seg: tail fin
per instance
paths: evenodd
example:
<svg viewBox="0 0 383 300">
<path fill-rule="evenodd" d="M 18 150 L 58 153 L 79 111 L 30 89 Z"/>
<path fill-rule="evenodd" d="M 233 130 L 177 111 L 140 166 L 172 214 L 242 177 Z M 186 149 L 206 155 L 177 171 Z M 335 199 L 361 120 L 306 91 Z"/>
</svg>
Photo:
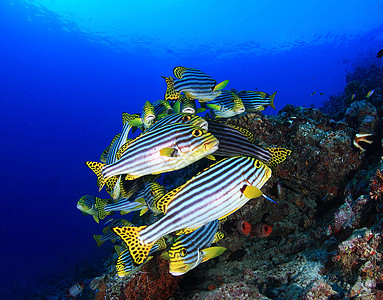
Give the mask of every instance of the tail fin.
<svg viewBox="0 0 383 300">
<path fill-rule="evenodd" d="M 102 247 L 100 246 L 105 242 L 101 240 L 102 236 L 103 235 L 93 235 L 94 238 L 96 242 L 98 247 Z"/>
<path fill-rule="evenodd" d="M 130 252 L 132 256 L 133 260 L 136 264 L 142 264 L 147 257 L 154 243 L 155 242 L 146 244 L 139 240 L 139 232 L 148 226 L 141 226 L 139 227 L 114 227 L 113 230 L 128 246 Z"/>
<path fill-rule="evenodd" d="M 175 100 L 179 99 L 180 93 L 181 92 L 177 92 L 174 88 L 174 79 L 171 77 L 165 77 L 163 76 L 161 77 L 165 79 L 167 85 L 167 89 L 165 95 L 165 100 Z"/>
<path fill-rule="evenodd" d="M 99 192 L 105 184 L 105 180 L 102 174 L 102 170 L 105 165 L 105 164 L 97 162 L 87 161 L 85 163 L 96 175 L 98 180 L 99 186 Z"/>
<path fill-rule="evenodd" d="M 269 106 L 274 109 L 275 109 L 274 103 L 274 99 L 277 92 L 275 91 L 270 97 L 270 102 Z"/>
<path fill-rule="evenodd" d="M 272 153 L 271 159 L 265 164 L 269 167 L 274 171 L 275 171 L 276 166 L 284 161 L 290 155 L 292 151 L 284 148 L 269 148 L 267 149 Z"/>
</svg>

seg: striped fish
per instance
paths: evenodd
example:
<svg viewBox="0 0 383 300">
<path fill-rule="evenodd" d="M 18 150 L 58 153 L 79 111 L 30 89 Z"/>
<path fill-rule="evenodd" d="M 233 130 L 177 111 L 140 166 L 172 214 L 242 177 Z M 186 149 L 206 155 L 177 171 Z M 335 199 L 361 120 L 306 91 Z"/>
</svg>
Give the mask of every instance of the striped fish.
<svg viewBox="0 0 383 300">
<path fill-rule="evenodd" d="M 243 104 L 241 99 L 234 93 L 229 91 L 223 90 L 219 96 L 213 100 L 208 102 L 206 105 L 210 110 L 213 116 L 220 118 L 229 118 L 234 116 L 245 112 L 245 108 Z"/>
<path fill-rule="evenodd" d="M 164 212 L 165 216 L 151 225 L 138 227 L 113 228 L 114 232 L 119 235 L 128 246 L 136 264 L 140 264 L 145 260 L 152 246 L 159 238 L 176 231 L 180 234 L 189 233 L 214 220 L 223 218 L 239 209 L 251 199 L 262 196 L 261 188 L 271 176 L 271 169 L 255 158 L 243 157 L 230 157 L 222 160 L 200 173 L 181 186 L 163 196 L 156 206 Z"/>
<path fill-rule="evenodd" d="M 110 145 L 107 149 L 105 149 L 101 156 L 100 160 L 107 164 L 111 164 L 117 161 L 116 155 L 119 149 L 125 144 L 129 141 L 128 135 L 132 127 L 129 123 L 130 121 L 135 119 L 139 115 L 131 115 L 127 113 L 122 114 L 123 125 L 122 132 L 114 137 Z M 120 188 L 120 178 L 116 177 L 110 181 L 107 187 L 107 191 L 113 199 L 119 199 L 121 191 Z"/>
<path fill-rule="evenodd" d="M 228 80 L 225 81 L 217 85 L 217 81 L 212 78 L 203 72 L 199 70 L 191 68 L 177 67 L 173 70 L 176 80 L 171 77 L 163 77 L 167 84 L 167 89 L 165 95 L 165 99 L 170 100 L 179 98 L 181 91 L 190 99 L 196 99 L 202 102 L 210 101 L 216 98 L 221 92 L 220 90 L 227 86 Z"/>
<path fill-rule="evenodd" d="M 139 211 L 146 208 L 146 204 L 144 202 L 140 203 L 141 202 L 134 201 L 134 199 L 128 198 L 121 198 L 116 201 L 116 202 L 108 204 L 105 200 L 101 199 L 98 198 L 98 201 L 96 201 L 96 204 L 98 212 L 98 217 L 99 219 L 103 219 L 108 215 L 112 214 L 113 212 L 118 211 L 123 215 L 123 214 L 127 214 L 134 211 Z"/>
<path fill-rule="evenodd" d="M 219 239 L 217 232 L 219 223 L 218 219 L 208 223 L 191 233 L 178 236 L 175 240 L 168 253 L 160 256 L 170 261 L 169 266 L 169 271 L 172 275 L 177 276 L 183 275 L 200 264 L 223 253 L 227 249 L 222 247 L 209 247 L 213 242 L 217 242 Z"/>
<path fill-rule="evenodd" d="M 132 224 L 126 220 L 122 219 L 120 220 L 116 220 L 112 222 L 112 224 L 104 228 L 103 231 L 104 235 L 93 235 L 98 247 L 102 247 L 101 246 L 105 241 L 109 240 L 113 243 L 115 243 L 115 241 L 121 238 L 110 229 L 114 226 L 121 226 L 121 228 L 132 226 Z"/>
<path fill-rule="evenodd" d="M 81 197 L 77 203 L 77 209 L 78 209 L 84 213 L 82 214 L 93 216 L 94 220 L 98 223 L 99 223 L 99 211 L 96 204 L 96 200 L 98 199 L 103 201 L 106 203 L 112 203 L 112 199 L 101 199 L 94 196 L 88 195 L 84 195 L 86 196 Z M 108 213 L 111 214 L 113 213 Z"/>
<path fill-rule="evenodd" d="M 93 170 L 97 176 L 101 189 L 108 179 L 117 175 L 126 174 L 126 179 L 135 179 L 144 175 L 155 174 L 181 169 L 204 157 L 208 156 L 218 148 L 218 140 L 210 133 L 199 127 L 186 124 L 177 123 L 163 126 L 155 130 L 144 133 L 131 142 L 119 161 L 110 165 L 106 165 L 98 162 L 86 162 L 87 166 Z"/>
<path fill-rule="evenodd" d="M 291 151 L 284 148 L 271 148 L 265 149 L 254 144 L 254 136 L 246 129 L 211 120 L 208 120 L 209 131 L 218 139 L 219 143 L 218 151 L 217 149 L 213 155 L 222 156 L 233 156 L 242 155 L 256 158 L 266 163 L 269 167 L 274 168 L 280 163 L 284 161 L 291 153 Z"/>
<path fill-rule="evenodd" d="M 120 248 L 115 247 L 118 254 L 118 257 L 116 265 L 117 274 L 119 277 L 123 277 L 132 275 L 141 269 L 142 266 L 151 258 L 154 253 L 162 250 L 166 248 L 167 246 L 164 238 L 161 238 L 155 243 L 151 249 L 147 258 L 142 264 L 138 265 L 133 262 L 132 257 L 128 249 L 121 250 Z"/>
<path fill-rule="evenodd" d="M 275 109 L 274 103 L 274 99 L 276 94 L 276 92 L 269 96 L 268 97 L 266 93 L 258 91 L 241 91 L 238 95 L 241 99 L 245 107 L 246 111 L 247 112 L 251 112 L 260 111 L 264 110 L 268 104 L 271 108 Z"/>
<path fill-rule="evenodd" d="M 183 113 L 176 113 L 167 116 L 157 121 L 149 128 L 144 132 L 152 131 L 161 127 L 165 125 L 168 125 L 176 123 L 181 123 L 188 124 L 200 127 L 207 131 L 208 131 L 208 124 L 206 120 L 205 120 L 201 117 L 196 115 Z"/>
<path fill-rule="evenodd" d="M 156 115 L 159 116 L 163 116 L 171 114 L 173 111 L 173 109 L 168 100 L 158 100 L 153 103 L 154 110 Z"/>
</svg>

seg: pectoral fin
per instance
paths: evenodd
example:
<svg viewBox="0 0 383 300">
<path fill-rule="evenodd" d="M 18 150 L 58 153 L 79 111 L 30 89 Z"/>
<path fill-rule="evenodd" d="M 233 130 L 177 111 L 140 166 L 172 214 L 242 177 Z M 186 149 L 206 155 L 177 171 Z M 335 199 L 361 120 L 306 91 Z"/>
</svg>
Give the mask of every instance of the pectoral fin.
<svg viewBox="0 0 383 300">
<path fill-rule="evenodd" d="M 177 157 L 178 155 L 178 150 L 174 148 L 164 148 L 160 150 L 160 154 L 161 156 L 172 157 Z"/>
<path fill-rule="evenodd" d="M 221 106 L 216 104 L 210 104 L 208 103 L 205 105 L 211 109 L 219 111 L 221 110 Z"/>
<path fill-rule="evenodd" d="M 206 262 L 208 260 L 216 257 L 222 254 L 226 249 L 227 248 L 221 247 L 212 247 L 204 249 L 203 248 L 202 253 L 203 257 L 202 262 Z"/>
<path fill-rule="evenodd" d="M 229 80 L 226 80 L 218 84 L 214 87 L 213 91 L 221 90 L 225 88 L 229 82 Z"/>
<path fill-rule="evenodd" d="M 216 160 L 214 156 L 212 155 L 206 155 L 208 156 L 204 156 L 207 158 L 214 161 Z"/>
<path fill-rule="evenodd" d="M 261 190 L 255 187 L 249 185 L 245 185 L 242 189 L 242 192 L 246 198 L 251 199 L 253 199 L 262 196 L 262 194 L 263 194 Z"/>
<path fill-rule="evenodd" d="M 139 127 L 143 125 L 143 122 L 141 118 L 138 118 L 134 119 L 130 121 L 129 120 L 129 125 L 133 127 Z"/>
</svg>

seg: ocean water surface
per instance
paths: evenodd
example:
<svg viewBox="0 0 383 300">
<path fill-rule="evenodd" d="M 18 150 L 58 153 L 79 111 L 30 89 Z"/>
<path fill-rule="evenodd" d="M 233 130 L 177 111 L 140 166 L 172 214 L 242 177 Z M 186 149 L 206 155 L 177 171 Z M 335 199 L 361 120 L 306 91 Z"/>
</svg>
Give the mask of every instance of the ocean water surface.
<svg viewBox="0 0 383 300">
<path fill-rule="evenodd" d="M 49 0 L 11 1 L 5 0 L 0 2 L 0 86 L 2 155 L 0 156 L 2 197 L 0 213 L 1 223 L 1 246 L 0 299 L 18 298 L 26 290 L 36 288 L 43 282 L 66 276 L 85 260 L 95 263 L 102 257 L 103 250 L 98 248 L 91 234 L 100 232 L 99 226 L 90 218 L 85 218 L 76 208 L 77 200 L 85 194 L 97 194 L 96 178 L 84 164 L 85 160 L 97 160 L 101 152 L 121 129 L 121 112 L 140 113 L 145 100 L 153 102 L 163 98 L 166 86 L 161 76 L 170 76 L 174 67 L 183 66 L 201 69 L 220 82 L 229 78 L 228 89 L 262 90 L 270 94 L 277 90 L 275 101 L 276 109 L 266 108 L 265 114 L 275 114 L 287 104 L 319 107 L 332 95 L 342 92 L 346 84 L 345 75 L 359 66 L 383 63 L 376 60 L 376 53 L 383 48 L 383 2 L 375 0 L 366 1 L 242 1 L 238 4 L 231 1 L 151 1 Z"/>
</svg>

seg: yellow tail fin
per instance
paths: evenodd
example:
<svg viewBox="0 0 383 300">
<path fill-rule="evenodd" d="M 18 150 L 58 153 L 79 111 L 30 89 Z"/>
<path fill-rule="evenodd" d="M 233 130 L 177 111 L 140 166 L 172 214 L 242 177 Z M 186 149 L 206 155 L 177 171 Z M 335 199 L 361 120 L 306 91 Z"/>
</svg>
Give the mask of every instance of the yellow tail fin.
<svg viewBox="0 0 383 300">
<path fill-rule="evenodd" d="M 274 99 L 277 92 L 275 91 L 270 97 L 270 102 L 269 106 L 274 109 L 275 109 L 274 103 Z"/>
<path fill-rule="evenodd" d="M 85 163 L 96 175 L 98 180 L 99 186 L 99 192 L 105 184 L 105 180 L 102 174 L 102 170 L 105 165 L 105 164 L 97 162 L 87 161 Z"/>
<path fill-rule="evenodd" d="M 98 218 L 101 220 L 105 218 L 110 213 L 106 212 L 104 208 L 107 203 L 107 202 L 100 198 L 96 197 L 96 201 L 95 201 L 98 212 Z"/>
<path fill-rule="evenodd" d="M 151 249 L 155 242 L 148 244 L 142 243 L 139 239 L 139 232 L 147 226 L 141 226 L 139 227 L 115 227 L 112 229 L 128 246 L 130 254 L 131 253 L 133 260 L 136 264 L 142 264 L 147 257 Z"/>
</svg>

